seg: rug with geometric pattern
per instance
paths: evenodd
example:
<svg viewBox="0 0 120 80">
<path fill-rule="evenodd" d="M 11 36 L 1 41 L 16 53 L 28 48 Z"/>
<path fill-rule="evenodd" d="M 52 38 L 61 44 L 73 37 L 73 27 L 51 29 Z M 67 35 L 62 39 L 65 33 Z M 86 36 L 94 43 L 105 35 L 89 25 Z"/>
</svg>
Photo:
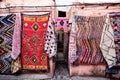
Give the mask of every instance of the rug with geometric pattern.
<svg viewBox="0 0 120 80">
<path fill-rule="evenodd" d="M 10 14 L 10 15 L 0 17 L 0 73 L 5 74 L 9 74 L 10 73 L 11 63 L 11 58 L 10 54 L 12 50 L 12 44 L 13 30 L 15 23 L 15 15 L 14 14 Z"/>
<path fill-rule="evenodd" d="M 48 55 L 44 52 L 45 36 L 47 32 L 48 24 L 49 15 L 48 14 L 44 15 L 39 15 L 41 16 L 35 15 L 29 15 L 23 14 L 22 17 L 23 21 L 22 19 L 22 65 L 23 69 L 30 70 L 48 70 Z"/>
</svg>

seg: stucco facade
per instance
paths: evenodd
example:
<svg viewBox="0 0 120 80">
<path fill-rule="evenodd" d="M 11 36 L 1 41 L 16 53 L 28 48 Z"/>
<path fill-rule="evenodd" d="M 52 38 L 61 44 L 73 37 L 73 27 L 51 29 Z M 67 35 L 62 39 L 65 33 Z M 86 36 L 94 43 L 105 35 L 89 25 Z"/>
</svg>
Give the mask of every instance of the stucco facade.
<svg viewBox="0 0 120 80">
<path fill-rule="evenodd" d="M 0 15 L 6 14 L 9 13 L 17 12 L 28 11 L 50 11 L 51 15 L 52 20 L 53 19 L 57 17 L 58 17 L 58 9 L 55 7 L 54 6 L 56 5 L 54 1 L 52 0 L 2 0 L 4 1 L 0 2 L 0 8 L 4 8 L 5 9 L 0 9 Z M 71 6 L 70 10 L 67 12 L 66 17 L 68 17 L 70 19 L 70 23 L 72 23 L 72 15 L 76 14 L 77 15 L 87 16 L 91 16 L 95 15 L 93 16 L 103 15 L 107 14 L 109 12 L 120 12 L 120 4 L 116 5 L 112 5 L 106 4 L 108 5 L 90 5 L 86 6 L 86 5 L 75 6 Z M 69 63 L 70 75 L 94 75 L 95 74 L 102 75 L 104 76 L 105 74 L 105 69 L 106 65 L 96 65 L 98 66 L 93 65 L 89 65 L 85 66 L 87 65 L 77 66 L 75 67 L 70 64 Z M 55 67 L 53 61 L 52 63 L 52 59 L 50 59 L 50 67 L 51 65 L 50 73 L 52 74 L 54 73 L 54 69 Z M 12 8 L 8 8 L 6 7 L 11 7 L 9 6 L 15 6 Z M 100 72 L 96 71 L 98 70 L 99 67 Z M 79 3 L 73 3 L 76 4 L 81 4 Z M 93 74 L 93 70 L 94 71 L 94 74 Z M 97 72 L 99 73 L 95 73 L 95 72 Z"/>
<path fill-rule="evenodd" d="M 1 16 L 4 12 L 4 14 L 7 13 L 5 14 L 10 13 L 16 12 L 29 11 L 34 11 L 32 12 L 37 11 L 50 11 L 52 18 L 56 17 L 56 13 L 55 15 L 56 11 L 55 13 L 56 8 L 54 7 L 43 7 L 46 6 L 54 6 L 55 4 L 53 0 L 2 0 L 4 1 L 0 2 L 0 8 L 4 8 L 5 9 L 0 9 L 1 14 L 0 14 Z M 12 7 L 13 8 L 8 8 L 8 7 Z M 25 7 L 20 7 L 23 6 Z"/>
</svg>

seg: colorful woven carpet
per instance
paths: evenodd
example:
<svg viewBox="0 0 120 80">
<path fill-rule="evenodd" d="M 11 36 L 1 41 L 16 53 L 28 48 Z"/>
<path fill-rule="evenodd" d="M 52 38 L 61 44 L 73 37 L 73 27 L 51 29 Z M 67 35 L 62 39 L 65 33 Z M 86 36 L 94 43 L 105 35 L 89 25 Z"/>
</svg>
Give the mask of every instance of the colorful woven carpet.
<svg viewBox="0 0 120 80">
<path fill-rule="evenodd" d="M 22 63 L 23 69 L 34 70 L 47 70 L 48 68 L 48 55 L 44 52 L 45 36 L 47 32 L 48 24 L 49 15 L 48 14 L 46 15 L 39 15 L 41 16 L 35 15 L 29 15 L 23 14 L 22 17 L 23 18 L 22 25 L 23 23 L 22 30 L 23 30 L 22 33 Z"/>
<path fill-rule="evenodd" d="M 0 18 L 0 73 L 7 74 L 11 73 L 10 72 L 11 64 L 11 55 L 10 54 L 12 50 L 12 42 L 13 30 L 15 22 L 15 15 L 11 14 L 11 15 L 4 16 Z"/>
<path fill-rule="evenodd" d="M 21 14 L 20 13 L 16 13 L 16 17 L 14 29 L 13 40 L 12 46 L 12 50 L 11 55 L 12 59 L 16 60 L 16 58 L 20 55 L 21 49 Z"/>
<path fill-rule="evenodd" d="M 54 28 L 50 20 L 49 20 L 47 32 L 48 30 L 48 32 L 45 37 L 45 41 L 46 39 L 44 49 L 48 55 L 49 57 L 50 58 L 56 55 L 57 53 L 57 45 L 55 33 Z"/>
<path fill-rule="evenodd" d="M 77 35 L 76 31 L 77 33 L 76 26 L 77 28 L 75 21 L 75 15 L 72 21 L 72 24 L 69 38 L 69 53 L 68 51 L 69 55 L 69 62 L 72 63 L 78 58 L 77 53 L 76 55 L 77 50 L 76 41 L 76 33 Z"/>
<path fill-rule="evenodd" d="M 78 28 L 76 32 L 76 37 L 77 43 L 76 41 L 77 48 L 77 52 L 76 50 L 77 56 L 77 58 L 75 62 L 78 64 L 104 64 L 105 62 L 105 61 L 102 55 L 100 48 L 99 48 L 101 36 L 103 27 L 105 20 L 105 16 L 93 17 L 77 16 L 75 16 L 75 20 L 76 24 L 75 24 Z M 75 54 L 70 54 L 73 55 Z"/>
<path fill-rule="evenodd" d="M 64 31 L 68 31 L 69 23 L 69 19 L 67 18 L 57 18 L 55 19 L 56 25 L 55 30 L 57 31 L 61 29 L 64 29 Z"/>
<path fill-rule="evenodd" d="M 117 63 L 120 63 L 120 13 L 116 14 L 118 13 L 114 14 L 111 14 L 110 17 L 110 22 L 112 26 L 114 33 L 114 40 L 116 53 Z"/>
</svg>

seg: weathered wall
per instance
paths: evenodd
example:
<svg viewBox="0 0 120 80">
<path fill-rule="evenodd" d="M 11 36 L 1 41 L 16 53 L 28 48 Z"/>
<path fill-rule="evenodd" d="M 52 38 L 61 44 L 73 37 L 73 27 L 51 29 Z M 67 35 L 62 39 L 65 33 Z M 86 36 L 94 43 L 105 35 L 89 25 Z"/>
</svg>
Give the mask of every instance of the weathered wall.
<svg viewBox="0 0 120 80">
<path fill-rule="evenodd" d="M 110 6 L 106 9 L 107 6 L 105 5 L 88 5 L 90 6 L 86 5 L 72 6 L 71 5 L 71 9 L 67 12 L 67 16 L 65 17 L 71 18 L 73 14 L 86 15 L 90 15 L 94 14 L 98 15 L 99 13 L 99 15 L 106 14 L 106 12 L 116 12 L 120 11 L 120 4 L 118 5 Z M 4 1 L 0 2 L 0 8 L 3 8 L 11 6 L 52 6 L 56 5 L 53 0 L 2 0 Z M 55 7 L 33 7 L 29 8 L 23 7 L 14 7 L 16 8 L 4 9 L 0 9 L 0 13 L 4 13 L 5 15 L 5 13 L 14 12 L 18 12 L 22 10 L 23 12 L 23 10 L 25 11 L 29 10 L 36 11 L 34 10 L 45 11 L 51 11 L 52 15 L 52 18 L 54 18 L 58 17 L 58 9 Z M 78 2 L 73 2 L 73 4 L 81 4 Z"/>
<path fill-rule="evenodd" d="M 6 5 L 13 6 L 43 6 L 54 5 L 54 4 L 53 0 L 4 0 L 0 3 L 5 3 L 0 7 L 5 7 Z"/>
<path fill-rule="evenodd" d="M 107 4 L 103 5 L 88 5 L 84 6 L 86 5 L 76 6 L 71 7 L 70 11 L 68 12 L 67 16 L 71 19 L 70 22 L 72 22 L 72 16 L 75 15 L 88 16 L 98 16 L 102 15 L 100 16 L 105 15 L 108 13 L 113 12 L 120 12 L 120 4 L 113 5 Z M 76 4 L 75 2 L 74 4 Z M 79 3 L 78 2 L 78 4 L 79 4 Z"/>
<path fill-rule="evenodd" d="M 69 67 L 70 71 L 70 74 L 71 76 L 75 75 L 88 76 L 105 76 L 105 67 L 107 66 L 103 65 L 81 65 L 77 66 L 71 66 Z"/>
<path fill-rule="evenodd" d="M 18 12 L 23 11 L 50 11 L 51 13 L 52 18 L 56 17 L 56 16 L 55 12 L 56 13 L 55 9 L 56 11 L 55 7 L 34 7 L 37 6 L 53 6 L 54 5 L 54 1 L 52 0 L 2 0 L 4 1 L 0 2 L 0 8 L 5 8 L 7 9 L 0 9 L 0 13 L 2 13 L 0 15 L 4 15 L 6 13 Z M 32 7 L 20 7 L 8 8 L 5 7 L 10 7 L 11 6 L 34 6 Z"/>
</svg>

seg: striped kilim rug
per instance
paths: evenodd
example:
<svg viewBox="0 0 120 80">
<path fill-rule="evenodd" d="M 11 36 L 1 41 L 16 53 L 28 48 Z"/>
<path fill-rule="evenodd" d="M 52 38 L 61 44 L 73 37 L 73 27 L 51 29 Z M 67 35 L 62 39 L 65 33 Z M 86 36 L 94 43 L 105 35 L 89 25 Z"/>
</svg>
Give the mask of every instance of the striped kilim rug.
<svg viewBox="0 0 120 80">
<path fill-rule="evenodd" d="M 75 62 L 75 63 L 80 64 L 105 64 L 105 61 L 103 57 L 99 46 L 100 44 L 101 36 L 103 28 L 103 26 L 105 22 L 105 16 L 94 17 L 80 16 L 76 16 L 74 17 L 75 19 L 75 25 L 77 26 L 76 33 L 76 38 L 77 50 L 76 54 L 77 52 L 77 58 Z M 75 55 L 75 53 L 71 53 L 70 55 Z"/>
<path fill-rule="evenodd" d="M 79 63 L 84 64 L 101 64 L 105 63 L 105 62 L 99 47 L 102 33 L 104 22 L 105 24 L 105 16 L 95 17 L 90 17 L 76 16 L 76 20 L 78 28 L 77 39 L 78 40 L 77 43 L 78 47 L 81 47 L 81 51 L 78 51 L 78 54 L 81 54 L 79 58 Z"/>
<path fill-rule="evenodd" d="M 23 21 L 22 22 L 23 26 L 22 24 L 22 63 L 23 69 L 32 70 L 47 70 L 48 68 L 48 55 L 44 52 L 45 36 L 47 32 L 48 24 L 49 15 L 48 14 L 44 15 L 39 15 L 41 16 L 35 15 L 31 15 L 23 14 L 22 17 Z"/>
</svg>

